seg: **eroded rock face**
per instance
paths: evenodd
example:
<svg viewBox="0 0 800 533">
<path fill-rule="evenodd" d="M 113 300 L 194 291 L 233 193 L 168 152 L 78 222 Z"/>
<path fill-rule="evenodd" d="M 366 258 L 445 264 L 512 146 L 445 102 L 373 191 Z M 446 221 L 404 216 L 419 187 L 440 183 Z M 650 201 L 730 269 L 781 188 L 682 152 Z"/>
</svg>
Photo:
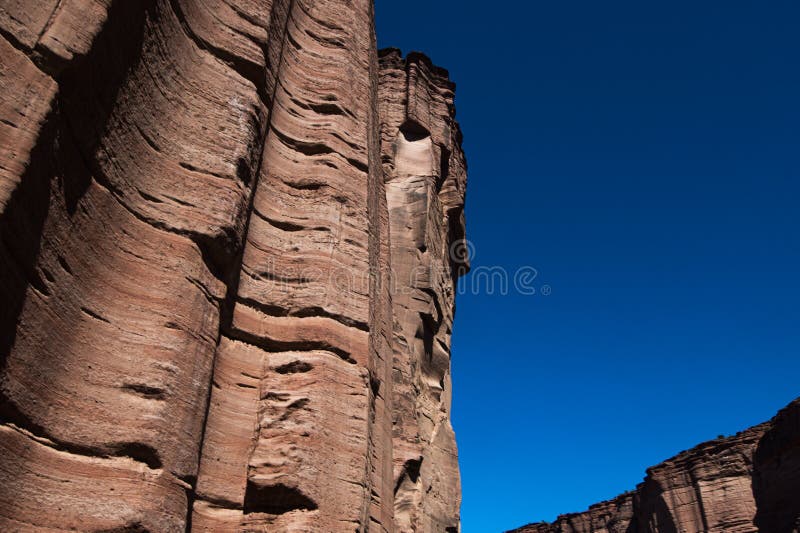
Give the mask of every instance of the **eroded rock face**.
<svg viewBox="0 0 800 533">
<path fill-rule="evenodd" d="M 456 280 L 469 266 L 459 246 L 463 237 L 463 211 L 466 177 L 464 157 L 460 149 L 461 132 L 453 120 L 453 86 L 444 70 L 435 67 L 423 56 L 414 53 L 403 59 L 398 50 L 386 50 L 381 53 L 380 113 L 382 118 L 381 141 L 391 240 L 391 253 L 395 287 L 392 301 L 394 316 L 393 364 L 395 519 L 402 530 L 414 530 L 415 524 L 422 524 L 421 531 L 457 531 L 460 490 L 455 439 L 449 418 L 451 391 L 449 355 L 453 321 Z"/>
<path fill-rule="evenodd" d="M 800 530 L 800 400 L 796 400 L 770 421 L 733 436 L 704 443 L 648 470 L 646 478 L 635 491 L 591 507 L 588 511 L 559 517 L 555 523 L 532 524 L 514 531 L 521 533 L 651 533 L 751 532 L 790 533 Z"/>
<path fill-rule="evenodd" d="M 633 516 L 633 493 L 626 493 L 612 500 L 593 505 L 587 512 L 562 515 L 553 523 L 543 522 L 528 525 L 514 531 L 522 533 L 628 533 Z"/>
<path fill-rule="evenodd" d="M 417 53 L 404 58 L 396 51 L 376 52 L 372 0 L 38 0 L 0 0 L 0 310 L 0 530 L 107 531 L 458 531 L 460 494 L 455 442 L 450 422 L 450 347 L 456 282 L 468 267 L 461 251 L 466 170 L 448 74 Z"/>
</svg>

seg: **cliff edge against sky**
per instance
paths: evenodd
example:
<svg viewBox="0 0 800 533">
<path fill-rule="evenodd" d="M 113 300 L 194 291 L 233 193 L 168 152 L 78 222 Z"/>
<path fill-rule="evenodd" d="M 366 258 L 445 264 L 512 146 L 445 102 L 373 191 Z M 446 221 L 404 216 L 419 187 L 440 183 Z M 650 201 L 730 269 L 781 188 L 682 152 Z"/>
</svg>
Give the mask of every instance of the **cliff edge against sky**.
<svg viewBox="0 0 800 533">
<path fill-rule="evenodd" d="M 649 469 L 645 480 L 634 491 L 595 505 L 585 512 L 560 516 L 555 522 L 533 524 L 517 529 L 512 533 L 669 533 L 734 532 L 791 533 L 800 531 L 800 398 L 779 412 L 772 420 L 734 435 L 701 444 Z"/>
</svg>

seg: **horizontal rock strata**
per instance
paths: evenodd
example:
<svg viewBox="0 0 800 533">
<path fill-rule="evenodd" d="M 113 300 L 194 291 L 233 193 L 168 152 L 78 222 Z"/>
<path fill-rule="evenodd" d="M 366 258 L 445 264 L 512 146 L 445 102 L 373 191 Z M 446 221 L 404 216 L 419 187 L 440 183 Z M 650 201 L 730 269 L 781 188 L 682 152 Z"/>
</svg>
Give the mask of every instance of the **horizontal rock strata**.
<svg viewBox="0 0 800 533">
<path fill-rule="evenodd" d="M 450 349 L 456 280 L 468 269 L 463 250 L 466 170 L 449 77 L 421 54 L 377 53 L 372 0 L 0 0 L 0 302 L 0 531 L 458 531 L 460 494 L 455 441 L 450 422 Z"/>
<path fill-rule="evenodd" d="M 532 524 L 513 531 L 520 533 L 653 533 L 749 532 L 790 533 L 800 530 L 800 400 L 796 400 L 770 421 L 733 436 L 704 443 L 648 470 L 646 479 L 632 492 L 593 506 L 586 512 L 561 516 L 553 523 Z"/>
</svg>

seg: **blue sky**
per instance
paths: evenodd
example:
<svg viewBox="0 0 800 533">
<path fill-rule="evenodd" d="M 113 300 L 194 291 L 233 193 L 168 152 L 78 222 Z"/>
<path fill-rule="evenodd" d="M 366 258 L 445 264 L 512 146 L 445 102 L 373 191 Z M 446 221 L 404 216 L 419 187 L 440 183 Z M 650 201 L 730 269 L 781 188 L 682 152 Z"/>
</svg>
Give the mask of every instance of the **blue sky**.
<svg viewBox="0 0 800 533">
<path fill-rule="evenodd" d="M 800 3 L 793 1 L 560 1 L 376 0 L 379 45 L 424 51 L 458 83 L 457 104 L 469 166 L 467 229 L 476 251 L 473 266 L 500 266 L 512 273 L 525 265 L 538 269 L 534 286 L 550 285 L 551 295 L 460 294 L 453 344 L 454 394 L 453 421 L 459 444 L 463 489 L 463 531 L 469 533 L 498 531 L 584 508 L 636 486 L 648 467 L 698 443 L 763 422 L 799 394 L 800 356 L 800 208 Z"/>
</svg>

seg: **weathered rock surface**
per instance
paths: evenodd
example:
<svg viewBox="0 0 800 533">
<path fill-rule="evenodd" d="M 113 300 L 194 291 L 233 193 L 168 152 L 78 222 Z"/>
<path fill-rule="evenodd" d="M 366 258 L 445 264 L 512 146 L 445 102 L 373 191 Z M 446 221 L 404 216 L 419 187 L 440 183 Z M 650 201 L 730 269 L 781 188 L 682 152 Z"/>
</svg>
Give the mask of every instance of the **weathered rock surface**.
<svg viewBox="0 0 800 533">
<path fill-rule="evenodd" d="M 445 71 L 435 67 L 423 56 L 414 53 L 403 59 L 398 50 L 387 50 L 381 53 L 380 113 L 382 153 L 388 203 L 392 263 L 396 286 L 392 302 L 394 313 L 394 423 L 395 519 L 402 530 L 412 530 L 414 524 L 422 524 L 422 531 L 457 531 L 460 494 L 455 440 L 449 417 L 451 395 L 449 353 L 454 311 L 455 282 L 467 266 L 457 247 L 463 237 L 463 208 L 466 176 L 458 126 L 452 121 L 454 88 Z"/>
<path fill-rule="evenodd" d="M 555 522 L 551 523 L 541 522 L 528 525 L 513 531 L 521 533 L 627 533 L 633 516 L 633 493 L 626 493 L 614 499 L 594 505 L 585 512 L 581 513 L 576 513 L 559 516 Z"/>
<path fill-rule="evenodd" d="M 586 512 L 561 516 L 553 523 L 532 524 L 513 531 L 520 533 L 558 533 L 741 532 L 791 533 L 800 530 L 800 398 L 788 406 L 770 421 L 733 436 L 704 443 L 648 470 L 646 479 L 632 492 L 593 506 Z"/>
<path fill-rule="evenodd" d="M 450 347 L 456 282 L 468 267 L 463 252 L 466 170 L 449 77 L 421 54 L 377 53 L 372 0 L 0 0 L 0 302 L 0 531 L 458 531 L 460 493 L 455 441 L 450 422 Z"/>
</svg>

